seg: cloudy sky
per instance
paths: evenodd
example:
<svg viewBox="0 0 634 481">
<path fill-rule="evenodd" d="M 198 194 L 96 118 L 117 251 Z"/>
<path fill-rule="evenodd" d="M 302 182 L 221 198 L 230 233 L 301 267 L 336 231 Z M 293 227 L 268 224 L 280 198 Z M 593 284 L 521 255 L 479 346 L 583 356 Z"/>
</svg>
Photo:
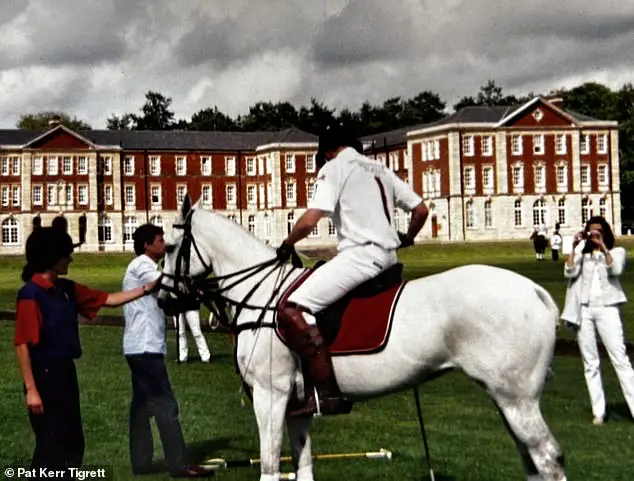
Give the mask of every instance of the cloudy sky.
<svg viewBox="0 0 634 481">
<path fill-rule="evenodd" d="M 617 89 L 634 78 L 634 0 L 525 0 L 521 2 L 506 0 L 0 0 L 0 128 L 13 128 L 21 113 L 59 109 L 90 123 L 95 128 L 104 128 L 107 116 L 138 111 L 148 90 L 157 90 L 172 98 L 177 118 L 188 118 L 199 110 L 213 105 L 233 116 L 246 112 L 255 101 L 289 101 L 299 108 L 314 97 L 334 108 L 357 108 L 364 99 L 377 104 L 392 96 L 410 97 L 427 88 L 440 94 L 450 107 L 461 96 L 472 95 L 491 77 L 509 93 L 545 92 L 557 87 L 570 87 L 585 81 L 598 81 Z"/>
</svg>

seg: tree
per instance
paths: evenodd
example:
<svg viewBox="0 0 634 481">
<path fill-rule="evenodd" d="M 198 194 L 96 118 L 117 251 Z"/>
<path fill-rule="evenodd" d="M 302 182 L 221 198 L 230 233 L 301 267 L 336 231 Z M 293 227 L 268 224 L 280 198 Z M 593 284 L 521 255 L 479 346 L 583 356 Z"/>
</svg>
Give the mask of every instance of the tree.
<svg viewBox="0 0 634 481">
<path fill-rule="evenodd" d="M 593 82 L 588 82 L 576 87 L 571 90 L 566 92 L 563 97 L 566 108 L 581 114 L 587 115 L 604 120 L 615 120 L 616 107 L 618 98 L 618 95 L 609 88 L 601 84 Z"/>
<path fill-rule="evenodd" d="M 229 131 L 238 129 L 235 121 L 228 116 L 218 110 L 216 106 L 212 108 L 207 108 L 199 111 L 192 116 L 191 121 L 187 127 L 188 130 L 201 131 Z"/>
<path fill-rule="evenodd" d="M 47 130 L 51 128 L 50 123 L 51 121 L 58 122 L 73 130 L 92 130 L 91 126 L 85 122 L 60 111 L 44 111 L 36 113 L 21 115 L 16 125 L 18 129 L 31 130 Z"/>
<path fill-rule="evenodd" d="M 131 114 L 135 124 L 134 130 L 170 130 L 174 121 L 174 112 L 169 109 L 173 99 L 164 96 L 160 92 L 148 91 L 145 96 L 146 101 L 141 110 L 142 116 Z"/>
<path fill-rule="evenodd" d="M 421 123 L 428 123 L 438 120 L 444 116 L 446 104 L 441 99 L 439 95 L 433 92 L 427 90 L 419 93 L 414 97 L 405 101 L 401 121 L 402 126 L 411 125 Z"/>
<path fill-rule="evenodd" d="M 287 102 L 279 102 L 276 104 L 269 102 L 257 102 L 255 105 L 251 106 L 247 115 L 239 118 L 239 125 L 242 130 L 247 131 L 255 131 L 260 130 L 265 131 L 282 129 L 291 127 L 297 124 L 298 120 L 298 114 L 294 106 Z"/>
<path fill-rule="evenodd" d="M 303 105 L 299 110 L 298 115 L 297 128 L 316 135 L 328 124 L 335 120 L 334 110 L 330 109 L 322 103 L 318 102 L 315 98 L 311 98 L 309 107 Z"/>
<path fill-rule="evenodd" d="M 124 114 L 120 117 L 114 114 L 106 120 L 106 128 L 109 130 L 133 130 L 135 126 L 135 122 L 133 114 Z"/>
</svg>

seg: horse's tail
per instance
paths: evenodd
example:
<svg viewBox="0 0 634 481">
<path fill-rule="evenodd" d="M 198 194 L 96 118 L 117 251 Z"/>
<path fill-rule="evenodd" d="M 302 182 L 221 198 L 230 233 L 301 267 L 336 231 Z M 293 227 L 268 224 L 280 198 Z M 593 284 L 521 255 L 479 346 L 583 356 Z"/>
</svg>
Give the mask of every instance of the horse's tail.
<svg viewBox="0 0 634 481">
<path fill-rule="evenodd" d="M 558 307 L 550 293 L 545 289 L 541 286 L 536 284 L 535 288 L 537 295 L 542 302 L 551 313 L 552 314 L 555 327 L 559 327 L 560 323 L 560 311 Z"/>
</svg>

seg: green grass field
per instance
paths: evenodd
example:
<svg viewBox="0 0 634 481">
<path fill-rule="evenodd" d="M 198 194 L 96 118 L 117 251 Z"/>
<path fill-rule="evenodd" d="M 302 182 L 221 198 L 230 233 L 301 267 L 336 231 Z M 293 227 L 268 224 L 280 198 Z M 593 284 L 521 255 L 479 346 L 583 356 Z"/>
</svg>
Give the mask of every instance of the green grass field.
<svg viewBox="0 0 634 481">
<path fill-rule="evenodd" d="M 492 481 L 524 478 L 514 446 L 494 408 L 484 391 L 459 373 L 453 373 L 422 386 L 421 397 L 433 463 L 438 479 Z M 559 357 L 554 364 L 555 377 L 548 384 L 543 400 L 544 415 L 565 450 L 569 480 L 630 481 L 634 472 L 634 424 L 629 420 L 619 387 L 609 362 L 604 361 L 604 381 L 612 416 L 605 426 L 593 427 L 580 359 Z M 215 358 L 212 364 L 176 364 L 174 330 L 168 334 L 169 372 L 181 409 L 181 422 L 194 458 L 225 457 L 233 459 L 258 456 L 257 430 L 251 406 L 241 404 L 239 377 L 234 373 L 231 343 L 226 335 L 206 334 Z M 356 405 L 351 415 L 315 420 L 313 430 L 314 453 L 372 451 L 385 447 L 394 453 L 394 460 L 344 460 L 318 461 L 316 465 L 317 480 L 420 480 L 424 472 L 424 459 L 412 392 L 405 392 Z M 116 480 L 132 479 L 129 470 L 127 421 L 130 392 L 128 368 L 121 354 L 121 327 L 81 326 L 84 355 L 78 362 L 86 440 L 85 464 L 113 466 Z M 484 263 L 509 268 L 534 279 L 550 291 L 561 308 L 564 300 L 563 261 L 536 263 L 529 242 L 461 245 L 423 245 L 400 254 L 408 278 L 427 275 L 468 263 Z M 20 379 L 12 346 L 13 323 L 0 323 L 0 337 L 5 347 L 0 353 L 0 361 L 4 367 L 0 372 L 0 411 L 4 415 L 0 432 L 0 466 L 27 459 L 32 455 L 33 438 L 24 407 Z M 80 282 L 109 290 L 118 290 L 129 255 L 77 255 L 69 276 Z M 21 259 L 3 257 L 0 261 L 0 309 L 12 309 L 21 266 Z M 259 480 L 259 470 L 248 468 L 220 472 L 215 479 L 240 480 Z M 622 310 L 628 339 L 634 335 L 634 312 L 628 303 Z M 633 292 L 634 279 L 627 271 L 622 280 L 627 294 Z M 166 474 L 141 477 L 149 481 L 168 479 Z M 156 435 L 156 457 L 162 459 L 162 451 Z M 634 242 L 620 242 L 631 251 Z M 190 350 L 196 351 L 190 340 Z"/>
</svg>

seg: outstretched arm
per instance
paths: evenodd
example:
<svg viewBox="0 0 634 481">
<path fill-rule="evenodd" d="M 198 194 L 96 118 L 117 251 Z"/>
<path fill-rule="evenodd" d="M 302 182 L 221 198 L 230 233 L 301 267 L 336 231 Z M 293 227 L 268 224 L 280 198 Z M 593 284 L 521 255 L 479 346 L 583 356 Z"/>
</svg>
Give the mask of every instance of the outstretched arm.
<svg viewBox="0 0 634 481">
<path fill-rule="evenodd" d="M 285 244 L 291 246 L 308 236 L 317 225 L 319 221 L 325 214 L 325 212 L 319 209 L 309 208 L 298 220 L 295 224 L 291 232 L 284 241 Z"/>
</svg>

